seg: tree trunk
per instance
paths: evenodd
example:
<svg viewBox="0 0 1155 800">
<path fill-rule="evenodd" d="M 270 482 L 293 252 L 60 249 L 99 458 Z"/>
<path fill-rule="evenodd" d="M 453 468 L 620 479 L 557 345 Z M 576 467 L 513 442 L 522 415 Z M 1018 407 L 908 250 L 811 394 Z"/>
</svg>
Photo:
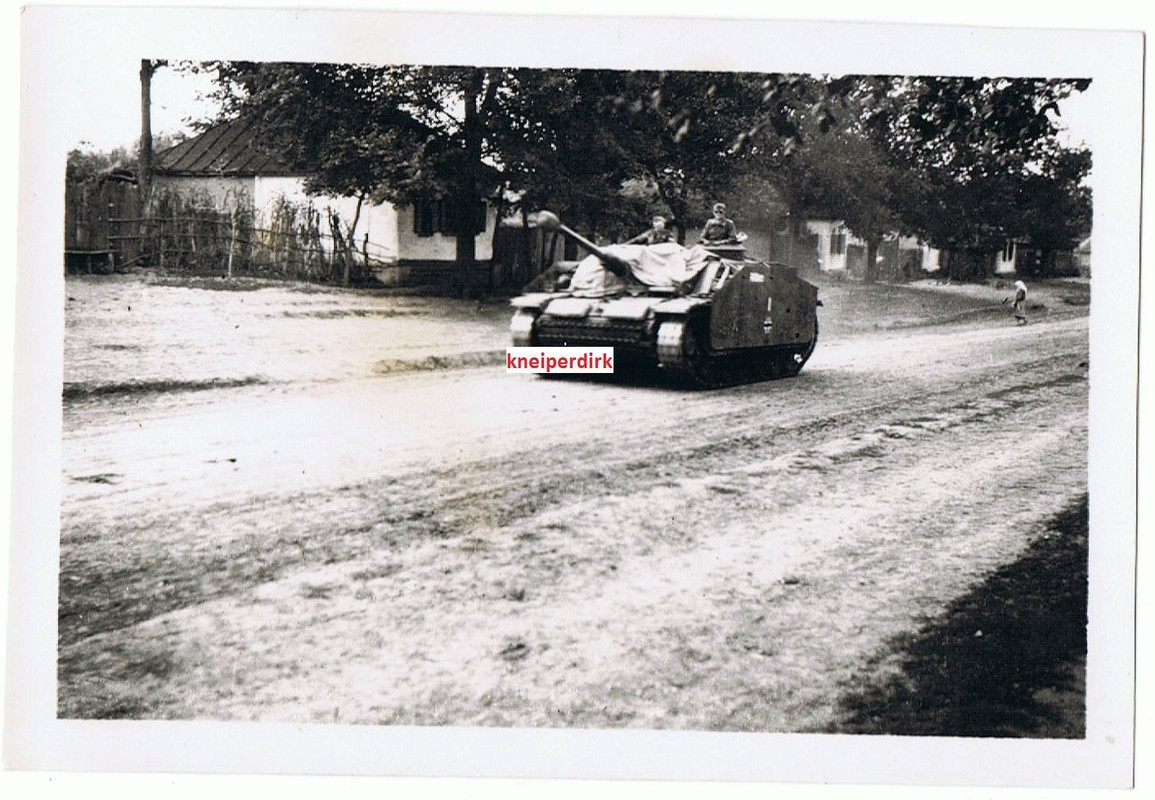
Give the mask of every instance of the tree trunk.
<svg viewBox="0 0 1155 800">
<path fill-rule="evenodd" d="M 476 237 L 472 232 L 468 217 L 471 209 L 467 203 L 459 201 L 459 207 L 458 218 L 462 226 L 456 236 L 456 250 L 455 255 L 460 277 L 460 289 L 462 297 L 470 296 L 473 291 L 473 287 L 476 269 Z"/>
<path fill-rule="evenodd" d="M 152 158 L 151 111 L 151 78 L 155 68 L 155 63 L 148 59 L 142 59 L 140 70 L 141 92 L 141 133 L 138 154 L 138 199 L 139 207 L 138 240 L 141 250 L 145 250 L 145 243 L 149 241 L 149 220 L 151 208 Z M 163 266 L 163 250 L 158 258 Z"/>
<path fill-rule="evenodd" d="M 880 237 L 870 237 L 867 241 L 867 245 L 866 260 L 864 274 L 864 283 L 876 283 L 878 276 L 878 254 L 880 242 Z"/>
<path fill-rule="evenodd" d="M 347 250 L 347 256 L 344 263 L 342 277 L 342 285 L 347 288 L 351 282 L 351 270 L 353 257 L 356 252 L 355 231 L 359 221 L 365 196 L 364 191 L 358 194 L 353 220 L 348 230 L 346 252 Z"/>
<path fill-rule="evenodd" d="M 1039 271 L 1037 277 L 1040 278 L 1045 278 L 1054 277 L 1056 270 L 1056 258 L 1057 252 L 1052 249 L 1043 249 Z"/>
<path fill-rule="evenodd" d="M 473 294 L 476 275 L 476 236 L 473 224 L 473 207 L 481 199 L 480 180 L 483 130 L 478 108 L 484 86 L 485 71 L 479 68 L 470 71 L 462 86 L 464 105 L 463 131 L 465 156 L 458 189 L 458 196 L 451 201 L 457 205 L 459 229 L 456 233 L 456 259 L 461 277 L 461 293 L 463 297 Z"/>
<path fill-rule="evenodd" d="M 544 251 L 544 237 L 539 233 L 531 233 L 528 222 L 528 215 L 524 207 L 520 211 L 522 224 L 520 229 L 519 244 L 519 255 L 516 261 L 519 265 L 516 285 L 520 287 L 536 277 L 536 273 L 531 267 L 533 250 L 531 236 L 539 236 Z"/>
<path fill-rule="evenodd" d="M 502 197 L 498 197 L 495 207 L 494 229 L 491 235 L 491 253 L 488 274 L 488 290 L 491 294 L 494 289 L 494 275 L 498 264 L 499 252 L 499 244 L 498 240 L 501 227 L 501 221 L 506 211 L 506 206 Z M 509 281 L 510 276 L 505 276 L 504 280 Z M 512 272 L 512 263 L 510 272 Z"/>
<path fill-rule="evenodd" d="M 328 275 L 330 280 L 333 278 L 334 272 L 339 259 L 343 258 L 342 251 L 345 247 L 346 241 L 341 231 L 338 215 L 330 208 L 328 214 L 330 233 L 333 243 L 333 253 Z M 277 244 L 279 237 L 273 239 L 274 246 L 273 249 L 273 260 L 275 263 L 278 249 Z"/>
</svg>

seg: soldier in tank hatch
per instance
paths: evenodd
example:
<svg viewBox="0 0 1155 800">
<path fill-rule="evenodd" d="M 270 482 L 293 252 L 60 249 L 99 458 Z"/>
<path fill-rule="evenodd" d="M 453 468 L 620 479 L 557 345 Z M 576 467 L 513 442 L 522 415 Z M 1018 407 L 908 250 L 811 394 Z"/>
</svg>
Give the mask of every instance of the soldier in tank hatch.
<svg viewBox="0 0 1155 800">
<path fill-rule="evenodd" d="M 735 244 L 740 240 L 734 222 L 726 217 L 726 205 L 717 202 L 713 207 L 713 217 L 705 222 L 700 240 L 700 244 Z"/>
<path fill-rule="evenodd" d="M 664 216 L 656 215 L 651 219 L 651 228 L 643 233 L 628 240 L 625 244 L 641 244 L 650 245 L 673 241 L 674 239 L 672 231 L 667 226 L 667 220 Z"/>
</svg>

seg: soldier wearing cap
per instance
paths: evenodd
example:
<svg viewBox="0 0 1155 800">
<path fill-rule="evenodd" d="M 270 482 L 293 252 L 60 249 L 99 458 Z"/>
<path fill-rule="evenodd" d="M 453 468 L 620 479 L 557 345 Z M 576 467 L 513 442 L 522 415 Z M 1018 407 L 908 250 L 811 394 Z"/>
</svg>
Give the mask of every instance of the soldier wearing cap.
<svg viewBox="0 0 1155 800">
<path fill-rule="evenodd" d="M 705 222 L 700 240 L 700 244 L 734 244 L 739 241 L 737 231 L 734 222 L 726 217 L 726 206 L 721 203 L 717 203 L 712 207 L 713 217 Z"/>
</svg>

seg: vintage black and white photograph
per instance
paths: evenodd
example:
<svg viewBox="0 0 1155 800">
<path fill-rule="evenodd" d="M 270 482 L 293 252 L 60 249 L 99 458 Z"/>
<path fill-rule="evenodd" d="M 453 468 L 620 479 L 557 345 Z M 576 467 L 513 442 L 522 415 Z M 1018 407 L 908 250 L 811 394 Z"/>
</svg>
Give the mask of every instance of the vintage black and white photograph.
<svg viewBox="0 0 1155 800">
<path fill-rule="evenodd" d="M 508 28 L 510 46 L 452 53 L 357 45 L 349 53 L 228 47 L 145 47 L 54 68 L 100 72 L 86 129 L 53 132 L 54 248 L 21 261 L 59 293 L 59 368 L 56 485 L 54 548 L 51 712 L 57 723 L 141 721 L 284 723 L 321 729 L 802 734 L 818 742 L 1063 743 L 1130 747 L 1129 606 L 1121 607 L 1122 662 L 1097 672 L 1088 636 L 1091 556 L 1130 568 L 1134 542 L 1126 482 L 1098 493 L 1091 449 L 1111 475 L 1133 475 L 1134 314 L 1115 289 L 1138 283 L 1136 211 L 1102 190 L 1105 100 L 1121 87 L 1081 61 L 902 63 L 725 58 L 734 22 L 679 39 L 639 22 L 616 54 L 571 55 L 603 29 L 507 18 L 416 19 L 377 14 L 374 25 Z M 1113 375 L 1094 371 L 1092 307 L 1121 326 L 1104 335 L 1123 344 Z M 1114 395 L 1116 432 L 1124 447 L 1096 449 L 1090 395 Z M 521 43 L 527 26 L 559 48 L 551 62 L 526 55 Z M 594 353 L 613 371 L 580 374 Z M 1098 717 L 1095 686 L 1114 691 Z M 1138 97 L 1117 117 L 1138 120 Z M 236 27 L 222 10 L 208 24 Z M 1080 783 L 1051 773 L 1036 782 Z"/>
</svg>

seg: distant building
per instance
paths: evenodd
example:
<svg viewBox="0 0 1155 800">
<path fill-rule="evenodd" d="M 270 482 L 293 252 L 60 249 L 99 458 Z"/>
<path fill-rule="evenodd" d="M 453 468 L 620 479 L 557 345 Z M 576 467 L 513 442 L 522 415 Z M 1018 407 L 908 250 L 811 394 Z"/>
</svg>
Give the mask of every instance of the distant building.
<svg viewBox="0 0 1155 800">
<path fill-rule="evenodd" d="M 867 242 L 853 235 L 841 220 L 812 219 L 805 222 L 806 230 L 816 238 L 817 261 L 819 270 L 861 275 L 865 270 Z M 910 277 L 919 272 L 934 272 L 940 268 L 940 252 L 915 238 L 888 234 L 880 245 L 878 255 L 881 267 L 880 277 Z"/>
<path fill-rule="evenodd" d="M 1091 238 L 1089 235 L 1079 243 L 1074 252 L 1074 256 L 1075 264 L 1081 277 L 1088 278 L 1091 276 Z"/>
<path fill-rule="evenodd" d="M 1021 237 L 1014 239 L 1008 239 L 1003 249 L 994 256 L 994 274 L 999 275 L 1019 274 L 1020 275 L 1080 276 L 1089 277 L 1090 263 L 1090 238 L 1085 239 L 1073 250 L 1048 250 L 1038 247 L 1028 238 Z M 1079 249 L 1085 245 L 1086 249 L 1081 257 Z"/>
<path fill-rule="evenodd" d="M 1014 273 L 1020 256 L 1022 252 L 1024 240 L 1007 240 L 1002 250 L 997 253 L 994 258 L 994 273 L 998 275 Z"/>
</svg>

